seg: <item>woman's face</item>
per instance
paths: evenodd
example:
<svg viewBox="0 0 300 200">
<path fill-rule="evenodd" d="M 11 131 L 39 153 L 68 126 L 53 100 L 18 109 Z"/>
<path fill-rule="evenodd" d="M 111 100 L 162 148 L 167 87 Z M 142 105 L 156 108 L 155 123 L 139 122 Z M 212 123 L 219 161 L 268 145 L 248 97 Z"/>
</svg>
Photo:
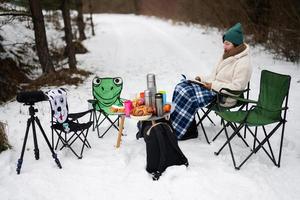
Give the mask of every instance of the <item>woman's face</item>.
<svg viewBox="0 0 300 200">
<path fill-rule="evenodd" d="M 226 52 L 234 48 L 234 45 L 230 42 L 225 40 L 223 44 L 224 51 Z"/>
</svg>

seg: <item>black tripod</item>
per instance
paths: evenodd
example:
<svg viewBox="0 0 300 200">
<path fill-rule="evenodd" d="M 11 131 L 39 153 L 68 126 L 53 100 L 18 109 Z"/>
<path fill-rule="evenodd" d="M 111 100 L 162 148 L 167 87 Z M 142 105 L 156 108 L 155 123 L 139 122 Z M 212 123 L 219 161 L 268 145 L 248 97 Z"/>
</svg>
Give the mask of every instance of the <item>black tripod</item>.
<svg viewBox="0 0 300 200">
<path fill-rule="evenodd" d="M 36 122 L 41 131 L 44 138 L 49 148 L 52 153 L 52 157 L 53 157 L 56 163 L 59 168 L 63 168 L 62 167 L 59 160 L 51 145 L 42 127 L 38 118 L 38 117 L 35 116 L 35 113 L 39 111 L 33 107 L 34 103 L 29 103 L 31 104 L 24 104 L 30 106 L 29 109 L 30 118 L 27 121 L 27 126 L 24 140 L 21 154 L 20 158 L 18 160 L 17 167 L 16 172 L 17 170 L 17 174 L 20 174 L 21 169 L 23 161 L 24 153 L 26 146 L 26 142 L 27 142 L 30 125 L 32 125 L 33 136 L 34 142 L 34 149 L 35 159 L 38 160 L 39 158 L 39 152 L 37 139 L 36 135 L 35 122 Z"/>
</svg>

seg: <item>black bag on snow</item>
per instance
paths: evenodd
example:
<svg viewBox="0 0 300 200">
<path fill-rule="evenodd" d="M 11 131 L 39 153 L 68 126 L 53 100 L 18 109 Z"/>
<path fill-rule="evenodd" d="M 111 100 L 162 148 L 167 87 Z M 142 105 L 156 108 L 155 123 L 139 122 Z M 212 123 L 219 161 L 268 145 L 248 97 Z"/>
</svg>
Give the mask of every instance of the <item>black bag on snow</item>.
<svg viewBox="0 0 300 200">
<path fill-rule="evenodd" d="M 196 138 L 198 137 L 198 133 L 196 120 L 194 119 L 191 123 L 186 132 L 180 139 L 177 140 L 184 140 Z"/>
<path fill-rule="evenodd" d="M 137 131 L 136 135 L 136 139 L 143 138 L 144 136 L 150 128 L 152 126 L 152 122 L 150 121 L 141 121 L 137 122 L 138 133 Z M 164 122 L 168 124 L 172 127 L 171 122 L 168 120 L 164 118 L 158 120 L 156 120 L 156 123 L 160 122 Z"/>
<path fill-rule="evenodd" d="M 152 122 L 150 121 L 139 121 L 137 124 L 138 131 L 136 134 L 136 139 L 142 138 L 145 135 L 152 125 Z M 198 137 L 198 132 L 196 122 L 196 120 L 194 119 L 191 124 L 187 130 L 187 132 L 182 136 L 183 137 L 177 140 L 184 140 L 196 138 Z M 158 120 L 155 122 L 164 122 L 168 124 L 172 127 L 172 125 L 170 121 L 163 118 L 163 119 Z"/>
<path fill-rule="evenodd" d="M 164 172 L 167 167 L 174 165 L 183 165 L 188 166 L 188 160 L 179 148 L 176 136 L 171 127 L 167 123 L 159 122 L 161 123 L 154 124 L 148 131 L 144 136 L 144 139 L 146 143 L 147 162 L 146 167 L 146 172 L 153 174 L 153 180 L 158 180 L 161 174 Z"/>
</svg>

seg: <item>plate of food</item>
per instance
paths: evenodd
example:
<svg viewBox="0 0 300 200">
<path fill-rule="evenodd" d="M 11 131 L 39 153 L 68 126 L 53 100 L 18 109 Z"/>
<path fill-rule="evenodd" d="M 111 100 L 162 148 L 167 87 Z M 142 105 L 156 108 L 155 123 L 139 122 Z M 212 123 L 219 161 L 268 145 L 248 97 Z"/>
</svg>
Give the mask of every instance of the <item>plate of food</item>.
<svg viewBox="0 0 300 200">
<path fill-rule="evenodd" d="M 154 111 L 152 108 L 144 105 L 136 107 L 131 111 L 131 113 L 130 117 L 133 119 L 140 120 L 140 121 L 149 119 L 152 115 Z"/>
<path fill-rule="evenodd" d="M 110 112 L 114 114 L 124 114 L 125 110 L 124 106 L 122 106 L 112 105 L 110 108 Z"/>
<path fill-rule="evenodd" d="M 146 120 L 150 118 L 151 118 L 152 114 L 147 114 L 149 115 L 144 115 L 140 116 L 130 115 L 130 118 L 140 121 Z"/>
</svg>

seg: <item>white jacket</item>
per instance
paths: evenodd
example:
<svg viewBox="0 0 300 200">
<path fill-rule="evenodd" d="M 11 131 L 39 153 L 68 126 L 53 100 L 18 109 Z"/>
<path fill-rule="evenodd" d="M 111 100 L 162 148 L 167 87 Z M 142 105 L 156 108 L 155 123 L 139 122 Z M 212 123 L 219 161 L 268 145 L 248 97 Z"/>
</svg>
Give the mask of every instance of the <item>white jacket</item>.
<svg viewBox="0 0 300 200">
<path fill-rule="evenodd" d="M 246 49 L 237 55 L 231 56 L 225 59 L 221 59 L 212 72 L 210 76 L 206 77 L 205 76 L 201 77 L 201 81 L 205 82 L 212 83 L 212 89 L 218 92 L 223 88 L 227 88 L 233 90 L 243 90 L 246 88 L 247 84 L 250 80 L 252 72 L 252 68 L 250 62 L 249 47 L 246 43 Z M 223 106 L 229 107 L 235 105 L 236 101 L 227 97 Z"/>
</svg>

